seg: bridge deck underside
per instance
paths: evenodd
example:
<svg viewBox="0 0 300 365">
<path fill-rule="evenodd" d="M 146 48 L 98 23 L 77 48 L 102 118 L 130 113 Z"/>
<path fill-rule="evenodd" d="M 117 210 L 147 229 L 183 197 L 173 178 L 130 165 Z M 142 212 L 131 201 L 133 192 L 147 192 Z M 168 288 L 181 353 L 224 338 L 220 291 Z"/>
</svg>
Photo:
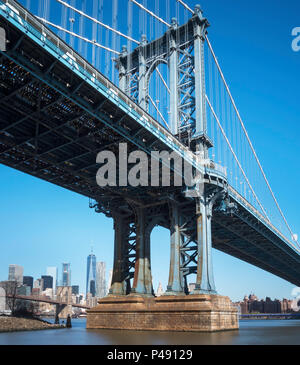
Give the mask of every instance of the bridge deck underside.
<svg viewBox="0 0 300 365">
<path fill-rule="evenodd" d="M 133 150 L 141 149 L 148 153 L 152 150 L 161 150 L 170 151 L 170 148 L 101 94 L 41 47 L 36 45 L 19 30 L 11 27 L 7 21 L 6 27 L 9 31 L 9 49 L 0 56 L 0 162 L 6 165 L 94 199 L 98 200 L 108 196 L 118 199 L 120 197 L 144 201 L 148 198 L 151 202 L 155 196 L 178 189 L 145 187 L 141 189 L 128 186 L 123 188 L 100 188 L 96 182 L 96 173 L 100 166 L 96 161 L 97 154 L 104 150 L 113 151 L 118 158 L 119 143 L 127 143 L 129 153 Z"/>
<path fill-rule="evenodd" d="M 288 247 L 277 235 L 272 232 L 262 223 L 241 206 L 238 205 L 238 211 L 231 215 L 225 215 L 218 212 L 214 212 L 212 222 L 212 227 L 213 247 L 228 254 L 247 262 L 282 278 L 300 287 L 300 258 L 291 247 Z"/>
</svg>

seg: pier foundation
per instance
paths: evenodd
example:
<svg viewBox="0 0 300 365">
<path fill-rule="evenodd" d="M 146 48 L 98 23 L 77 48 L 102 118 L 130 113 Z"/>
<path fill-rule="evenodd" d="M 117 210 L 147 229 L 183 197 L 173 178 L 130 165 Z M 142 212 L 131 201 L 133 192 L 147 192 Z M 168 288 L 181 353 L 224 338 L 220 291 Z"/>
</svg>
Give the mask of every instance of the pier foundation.
<svg viewBox="0 0 300 365">
<path fill-rule="evenodd" d="M 168 331 L 189 331 L 208 332 L 238 329 L 238 314 L 229 297 L 217 295 L 200 294 L 198 295 L 184 295 L 180 296 L 176 295 L 172 296 L 171 295 L 158 297 L 132 296 L 109 296 L 98 301 L 98 306 L 87 311 L 87 329 L 114 329 L 135 330 Z"/>
</svg>

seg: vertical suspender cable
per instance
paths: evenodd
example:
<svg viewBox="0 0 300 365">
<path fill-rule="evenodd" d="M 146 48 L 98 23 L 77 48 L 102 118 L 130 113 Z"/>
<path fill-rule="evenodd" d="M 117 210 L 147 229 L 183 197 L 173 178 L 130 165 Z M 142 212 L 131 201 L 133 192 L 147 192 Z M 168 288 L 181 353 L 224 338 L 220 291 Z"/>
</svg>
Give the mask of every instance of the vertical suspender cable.
<svg viewBox="0 0 300 365">
<path fill-rule="evenodd" d="M 170 24 L 169 24 L 161 18 L 159 17 L 151 11 L 146 8 L 141 4 L 135 0 L 129 0 L 131 1 L 138 6 L 143 10 L 155 18 L 162 23 L 169 27 L 170 27 Z"/>
<path fill-rule="evenodd" d="M 72 9 L 74 11 L 82 16 L 83 16 L 109 30 L 119 35 L 128 39 L 128 36 L 113 28 L 101 22 L 97 19 L 90 16 L 84 12 L 81 11 L 62 0 L 55 0 L 64 6 L 64 8 Z M 138 44 L 140 43 L 134 39 L 132 39 L 130 40 L 134 42 Z"/>
<path fill-rule="evenodd" d="M 258 165 L 265 181 L 279 211 L 281 216 L 283 219 L 290 233 L 293 240 L 297 242 L 294 237 L 294 234 L 291 229 L 285 217 L 273 192 L 266 176 L 259 160 L 252 144 L 240 115 L 233 98 L 230 91 L 223 74 L 213 50 L 211 45 L 206 35 L 206 39 L 210 48 L 221 76 L 226 88 L 234 108 L 236 112 L 241 125 L 255 158 Z"/>
<path fill-rule="evenodd" d="M 117 20 L 118 4 L 118 0 L 113 0 L 113 5 L 112 3 L 113 8 L 112 15 L 112 26 L 115 30 L 117 27 Z M 116 76 L 115 72 L 115 68 L 113 65 L 113 61 L 111 58 L 111 67 L 112 75 L 111 79 L 114 84 L 116 82 L 115 77 Z M 113 49 L 117 49 L 117 42 L 116 35 L 114 32 L 112 35 L 112 39 Z"/>
<path fill-rule="evenodd" d="M 222 126 L 207 96 L 205 96 L 206 98 L 206 100 L 214 116 L 221 131 L 221 132 L 225 139 L 239 167 L 246 181 L 253 193 L 262 210 L 268 220 L 270 220 L 269 219 L 266 212 L 255 193 L 244 171 L 240 163 L 238 158 L 235 153 L 230 143 Z"/>
<path fill-rule="evenodd" d="M 79 35 L 83 36 L 84 32 L 84 25 L 83 23 L 84 19 L 85 18 L 81 17 L 79 19 Z M 79 52 L 81 55 L 82 57 L 83 53 L 83 40 L 80 39 L 78 44 L 78 48 Z M 86 0 L 82 1 L 82 7 L 86 6 L 85 5 L 85 1 Z"/>
</svg>

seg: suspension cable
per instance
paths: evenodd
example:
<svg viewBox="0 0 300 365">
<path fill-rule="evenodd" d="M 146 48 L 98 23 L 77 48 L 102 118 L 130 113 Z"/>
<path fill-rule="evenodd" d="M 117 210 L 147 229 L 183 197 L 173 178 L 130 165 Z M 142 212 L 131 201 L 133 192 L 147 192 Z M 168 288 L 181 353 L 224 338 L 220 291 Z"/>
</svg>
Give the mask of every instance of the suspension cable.
<svg viewBox="0 0 300 365">
<path fill-rule="evenodd" d="M 143 10 L 155 18 L 162 23 L 169 27 L 171 26 L 170 24 L 165 21 L 161 18 L 159 17 L 151 11 L 146 8 L 141 4 L 135 0 L 129 0 L 138 6 Z M 62 0 L 58 0 L 56 1 L 60 1 Z"/>
<path fill-rule="evenodd" d="M 158 68 L 157 66 L 155 69 L 157 72 L 160 78 L 167 90 L 170 95 L 170 89 L 167 84 Z"/>
<path fill-rule="evenodd" d="M 233 149 L 219 120 L 206 94 L 205 97 L 208 104 L 221 131 L 235 159 L 244 177 L 254 196 L 261 208 L 264 214 L 269 221 L 271 221 L 270 220 L 266 212 L 255 193 L 238 159 Z"/>
<path fill-rule="evenodd" d="M 170 129 L 168 123 L 167 123 L 162 114 L 154 102 L 150 95 L 148 95 L 149 99 L 158 113 L 165 124 L 170 131 Z"/>
<path fill-rule="evenodd" d="M 84 41 L 92 44 L 96 46 L 104 49 L 110 52 L 120 55 L 120 52 L 114 50 L 104 46 L 100 44 L 95 41 L 90 40 L 79 35 L 66 29 L 54 24 L 43 18 L 37 17 L 40 20 L 45 23 L 58 29 L 62 31 L 78 38 Z"/>
<path fill-rule="evenodd" d="M 179 2 L 181 4 L 189 11 L 193 14 L 194 14 L 194 11 L 186 4 L 181 0 L 177 0 L 177 2 Z"/>
<path fill-rule="evenodd" d="M 236 112 L 238 118 L 246 137 L 252 151 L 257 162 L 261 172 L 270 192 L 275 203 L 291 235 L 293 240 L 298 243 L 297 239 L 295 238 L 294 234 L 289 225 L 285 217 L 273 192 L 259 160 L 252 143 L 250 139 L 244 124 L 242 120 L 233 98 L 226 81 L 222 71 L 207 35 L 205 35 L 207 42 L 212 54 L 225 86 L 232 103 L 233 106 Z"/>
<path fill-rule="evenodd" d="M 81 15 L 100 25 L 113 32 L 129 40 L 137 44 L 139 44 L 141 43 L 132 38 L 109 26 L 90 16 L 82 11 L 76 8 L 61 0 L 55 0 L 66 7 L 71 9 Z"/>
</svg>

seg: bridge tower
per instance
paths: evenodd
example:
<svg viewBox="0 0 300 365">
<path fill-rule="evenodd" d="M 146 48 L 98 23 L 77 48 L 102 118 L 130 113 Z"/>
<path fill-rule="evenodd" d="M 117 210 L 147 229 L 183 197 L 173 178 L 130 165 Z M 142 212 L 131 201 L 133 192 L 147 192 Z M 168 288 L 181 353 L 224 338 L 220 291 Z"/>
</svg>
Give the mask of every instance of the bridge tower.
<svg viewBox="0 0 300 365">
<path fill-rule="evenodd" d="M 113 273 L 111 286 L 107 297 L 99 301 L 99 306 L 88 311 L 88 328 L 170 329 L 207 330 L 233 329 L 238 327 L 236 311 L 232 306 L 228 297 L 218 297 L 214 282 L 211 253 L 212 247 L 211 221 L 214 207 L 224 207 L 224 186 L 212 186 L 204 183 L 204 176 L 199 175 L 194 188 L 174 193 L 170 191 L 162 202 L 141 201 L 138 205 L 129 199 L 115 202 L 106 197 L 94 204 L 96 211 L 114 219 L 115 240 Z M 170 104 L 169 123 L 172 134 L 193 151 L 199 164 L 204 165 L 208 159 L 208 151 L 213 145 L 207 133 L 205 88 L 204 49 L 205 36 L 209 23 L 203 16 L 200 6 L 196 6 L 194 14 L 185 25 L 180 26 L 173 17 L 169 30 L 160 38 L 147 43 L 146 36 L 142 36 L 140 45 L 129 54 L 125 46 L 116 62 L 119 73 L 119 88 L 147 112 L 149 107 L 149 84 L 151 75 L 159 64 L 167 64 L 170 83 Z M 155 299 L 152 284 L 150 253 L 150 234 L 156 224 L 170 229 L 170 251 L 169 280 L 165 295 Z M 196 274 L 196 285 L 192 293 L 188 292 L 187 277 L 191 274 Z M 154 312 L 161 317 L 161 322 L 150 323 Z M 174 322 L 169 316 L 174 309 L 179 313 Z M 194 311 L 196 302 L 196 316 L 188 314 L 190 310 Z M 217 315 L 218 321 L 213 320 Z"/>
<path fill-rule="evenodd" d="M 72 287 L 70 286 L 57 286 L 57 292 L 56 296 L 58 301 L 63 302 L 63 304 L 56 304 L 56 317 L 65 319 L 69 316 L 68 315 L 72 316 Z"/>
<path fill-rule="evenodd" d="M 180 140 L 197 152 L 204 158 L 208 158 L 208 148 L 212 147 L 212 143 L 207 134 L 207 125 L 205 91 L 205 76 L 204 47 L 205 35 L 209 26 L 208 20 L 203 15 L 200 5 L 196 5 L 194 14 L 186 24 L 179 26 L 177 20 L 173 17 L 169 30 L 160 38 L 147 43 L 146 35 L 142 35 L 141 44 L 129 54 L 125 45 L 116 63 L 119 73 L 119 87 L 141 106 L 147 112 L 149 105 L 149 83 L 151 75 L 159 64 L 167 64 L 170 83 L 170 100 L 169 123 L 171 132 Z"/>
<path fill-rule="evenodd" d="M 167 65 L 170 83 L 170 102 L 169 123 L 171 132 L 182 142 L 187 145 L 198 155 L 199 161 L 208 160 L 208 149 L 213 145 L 207 133 L 207 129 L 204 49 L 205 35 L 209 26 L 208 20 L 204 17 L 200 6 L 196 4 L 194 14 L 186 24 L 179 26 L 177 20 L 173 17 L 169 30 L 160 38 L 148 43 L 145 35 L 143 35 L 139 46 L 132 52 L 128 53 L 125 45 L 116 63 L 119 73 L 119 87 L 141 106 L 147 112 L 149 107 L 149 83 L 151 75 L 159 64 L 163 63 Z M 198 255 L 197 281 L 194 293 L 216 293 L 213 275 L 211 256 L 211 223 L 212 205 L 215 200 L 212 195 L 208 196 L 202 184 L 199 191 L 194 192 L 196 217 L 193 222 L 194 226 L 190 231 L 191 237 L 196 235 L 197 248 L 194 256 Z M 184 267 L 184 256 L 183 252 L 184 238 L 180 231 L 180 227 L 188 217 L 183 218 L 182 213 L 178 205 L 171 203 L 169 207 L 171 222 L 171 253 L 170 276 L 167 294 L 180 294 L 187 291 L 185 280 L 187 275 L 194 272 Z"/>
</svg>

